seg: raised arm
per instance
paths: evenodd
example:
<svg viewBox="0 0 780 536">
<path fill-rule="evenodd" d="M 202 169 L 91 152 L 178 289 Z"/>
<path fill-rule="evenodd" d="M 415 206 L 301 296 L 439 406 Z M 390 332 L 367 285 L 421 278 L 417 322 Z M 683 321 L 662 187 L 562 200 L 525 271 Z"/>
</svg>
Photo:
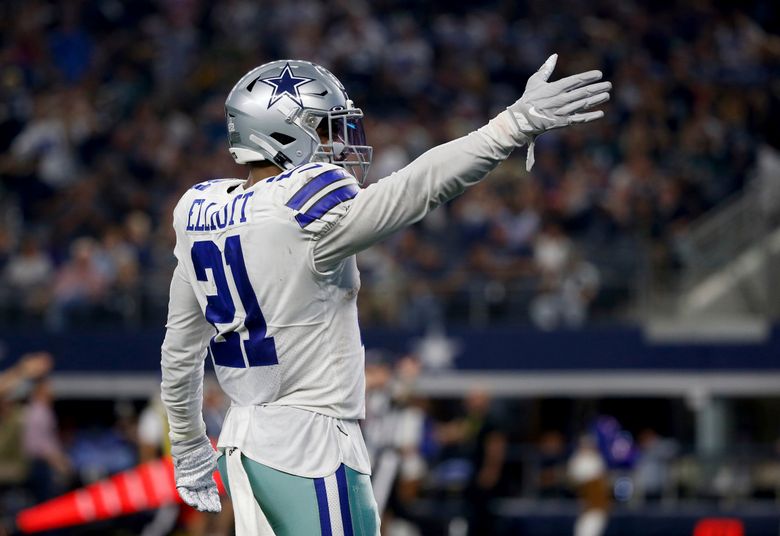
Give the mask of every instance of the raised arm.
<svg viewBox="0 0 780 536">
<path fill-rule="evenodd" d="M 314 248 L 314 261 L 317 269 L 326 270 L 342 259 L 376 243 L 399 229 L 417 222 L 433 209 L 463 192 L 466 188 L 478 182 L 495 167 L 509 156 L 515 147 L 530 143 L 527 164 L 528 170 L 533 164 L 533 142 L 537 136 L 551 129 L 592 121 L 603 116 L 603 111 L 582 112 L 608 100 L 611 86 L 610 82 L 596 83 L 602 76 L 601 71 L 592 71 L 568 77 L 551 83 L 547 82 L 558 57 L 553 54 L 529 80 L 522 97 L 480 129 L 453 141 L 433 148 L 405 167 L 361 191 L 348 203 L 341 207 L 342 215 L 317 241 Z"/>
<path fill-rule="evenodd" d="M 480 129 L 465 136 L 429 150 L 407 166 L 360 191 L 354 198 L 337 225 L 333 226 L 317 243 L 314 250 L 314 258 L 317 267 L 323 269 L 383 239 L 399 229 L 417 222 L 433 209 L 464 191 L 467 187 L 476 183 L 508 156 L 515 147 L 526 142 L 525 136 L 515 130 L 509 112 L 505 111 Z"/>
</svg>

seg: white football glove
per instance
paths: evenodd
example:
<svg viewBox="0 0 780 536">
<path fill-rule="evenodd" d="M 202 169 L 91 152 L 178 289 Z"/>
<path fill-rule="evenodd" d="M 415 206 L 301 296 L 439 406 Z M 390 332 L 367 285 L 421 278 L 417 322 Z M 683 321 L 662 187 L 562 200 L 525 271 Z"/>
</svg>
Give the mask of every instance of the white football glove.
<svg viewBox="0 0 780 536">
<path fill-rule="evenodd" d="M 177 490 L 184 502 L 202 512 L 221 512 L 221 505 L 218 490 L 212 475 L 217 467 L 217 454 L 208 438 L 204 435 L 187 441 L 172 442 L 171 451 L 174 463 L 174 472 Z"/>
<path fill-rule="evenodd" d="M 526 167 L 529 172 L 534 164 L 534 151 L 535 138 L 546 131 L 578 123 L 585 123 L 604 117 L 604 111 L 579 113 L 610 100 L 609 91 L 612 87 L 610 82 L 593 83 L 603 78 L 601 71 L 595 70 L 573 75 L 554 82 L 547 82 L 557 62 L 558 54 L 553 54 L 528 80 L 523 96 L 508 108 L 519 130 L 530 139 Z"/>
</svg>

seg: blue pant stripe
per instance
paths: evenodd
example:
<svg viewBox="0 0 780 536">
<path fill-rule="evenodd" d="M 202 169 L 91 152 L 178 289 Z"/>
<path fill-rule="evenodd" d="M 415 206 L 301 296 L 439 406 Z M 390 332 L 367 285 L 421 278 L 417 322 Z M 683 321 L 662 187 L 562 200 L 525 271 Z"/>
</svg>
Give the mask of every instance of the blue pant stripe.
<svg viewBox="0 0 780 536">
<path fill-rule="evenodd" d="M 338 488 L 341 515 L 344 532 L 344 536 L 353 536 L 354 534 L 349 504 L 349 497 L 345 467 L 342 463 L 336 472 L 336 476 Z"/>
<path fill-rule="evenodd" d="M 327 496 L 324 479 L 322 478 L 315 478 L 314 483 L 317 499 L 321 532 L 321 536 L 332 536 L 332 531 Z"/>
</svg>

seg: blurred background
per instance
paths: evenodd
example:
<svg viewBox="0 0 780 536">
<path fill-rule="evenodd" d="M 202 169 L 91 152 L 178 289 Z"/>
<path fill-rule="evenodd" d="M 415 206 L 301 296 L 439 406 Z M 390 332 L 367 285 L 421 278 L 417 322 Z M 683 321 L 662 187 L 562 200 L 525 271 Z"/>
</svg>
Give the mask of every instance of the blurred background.
<svg viewBox="0 0 780 536">
<path fill-rule="evenodd" d="M 366 348 L 368 384 L 365 432 L 375 465 L 374 483 L 387 534 L 660 535 L 780 535 L 780 224 L 780 4 L 766 1 L 543 1 L 283 0 L 69 0 L 3 0 L 0 11 L 0 515 L 8 517 L 27 507 L 166 453 L 166 427 L 158 398 L 159 358 L 173 258 L 172 206 L 187 188 L 205 179 L 247 175 L 227 154 L 223 106 L 228 90 L 249 68 L 279 58 L 311 59 L 335 72 L 366 116 L 369 141 L 376 149 L 369 182 L 384 177 L 430 148 L 479 127 L 521 95 L 527 78 L 554 51 L 561 56 L 553 78 L 600 68 L 615 87 L 601 122 L 545 134 L 537 143 L 535 168 L 526 174 L 524 148 L 465 195 L 358 257 L 362 278 L 360 314 Z M 230 515 L 204 517 L 173 506 L 59 531 L 55 534 L 230 535 Z M 209 379 L 204 412 L 212 435 L 218 434 L 226 399 Z"/>
</svg>

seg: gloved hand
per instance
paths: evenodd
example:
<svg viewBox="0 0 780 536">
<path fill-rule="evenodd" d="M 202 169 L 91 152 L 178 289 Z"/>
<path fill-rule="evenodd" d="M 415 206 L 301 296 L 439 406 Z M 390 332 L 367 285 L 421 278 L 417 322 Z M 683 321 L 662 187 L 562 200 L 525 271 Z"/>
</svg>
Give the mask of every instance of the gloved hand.
<svg viewBox="0 0 780 536">
<path fill-rule="evenodd" d="M 217 467 L 217 454 L 208 438 L 204 435 L 191 440 L 176 442 L 172 442 L 171 451 L 174 463 L 174 472 L 177 490 L 184 502 L 200 511 L 207 512 L 221 512 L 221 505 L 216 484 L 212 476 Z"/>
<path fill-rule="evenodd" d="M 605 112 L 599 111 L 580 113 L 609 100 L 609 91 L 612 87 L 610 82 L 594 83 L 602 78 L 602 72 L 595 70 L 570 76 L 554 82 L 547 82 L 557 62 L 558 54 L 553 54 L 528 81 L 522 97 L 508 108 L 519 130 L 530 139 L 526 167 L 529 172 L 534 162 L 533 150 L 536 137 L 549 130 L 564 127 L 572 124 L 589 122 L 603 117 Z"/>
</svg>

